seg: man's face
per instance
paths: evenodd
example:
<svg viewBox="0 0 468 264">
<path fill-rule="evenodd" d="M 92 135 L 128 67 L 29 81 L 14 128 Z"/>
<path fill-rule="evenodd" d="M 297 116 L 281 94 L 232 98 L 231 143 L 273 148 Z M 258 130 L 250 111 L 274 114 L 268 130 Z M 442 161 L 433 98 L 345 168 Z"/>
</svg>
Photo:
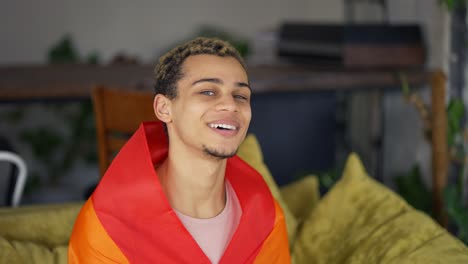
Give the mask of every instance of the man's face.
<svg viewBox="0 0 468 264">
<path fill-rule="evenodd" d="M 191 151 L 202 151 L 210 156 L 220 158 L 226 158 L 234 155 L 245 137 L 251 118 L 250 98 L 251 93 L 246 72 L 239 62 L 233 57 L 221 57 L 213 55 L 195 55 L 187 58 L 182 65 L 183 78 L 177 82 L 177 97 L 171 101 L 171 116 L 172 122 L 168 124 L 170 144 L 178 144 L 187 148 Z"/>
</svg>

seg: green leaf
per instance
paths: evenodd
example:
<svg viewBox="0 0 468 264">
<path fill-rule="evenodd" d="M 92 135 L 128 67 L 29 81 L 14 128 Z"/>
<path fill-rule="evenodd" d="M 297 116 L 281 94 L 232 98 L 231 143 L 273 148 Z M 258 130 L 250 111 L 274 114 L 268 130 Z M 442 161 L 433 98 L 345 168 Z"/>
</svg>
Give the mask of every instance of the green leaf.
<svg viewBox="0 0 468 264">
<path fill-rule="evenodd" d="M 59 63 L 57 64 L 70 63 L 78 63 L 79 61 L 79 57 L 77 52 L 74 46 L 71 36 L 67 35 L 65 35 L 59 42 L 52 47 L 50 49 L 48 53 L 48 59 L 49 63 L 54 64 Z"/>
<path fill-rule="evenodd" d="M 301 171 L 297 173 L 294 177 L 294 180 L 298 180 L 308 175 L 316 175 L 319 181 L 319 185 L 325 189 L 325 190 L 329 190 L 339 179 L 341 174 L 342 174 L 343 166 L 337 166 L 339 167 L 335 167 L 328 170 L 320 171 Z"/>
<path fill-rule="evenodd" d="M 35 157 L 43 161 L 52 161 L 52 156 L 63 142 L 62 138 L 57 132 L 45 127 L 41 127 L 33 130 L 25 130 L 20 133 L 20 139 L 24 142 L 29 143 L 30 146 Z"/>
<path fill-rule="evenodd" d="M 448 106 L 447 109 L 447 119 L 448 125 L 447 138 L 448 144 L 449 146 L 453 146 L 455 144 L 455 140 L 457 135 L 461 134 L 462 126 L 462 120 L 464 115 L 465 109 L 463 101 L 459 98 L 455 98 L 450 101 Z"/>
<path fill-rule="evenodd" d="M 97 163 L 98 159 L 96 151 L 92 151 L 90 150 L 89 152 L 85 153 L 84 160 L 89 164 L 95 164 Z"/>
<path fill-rule="evenodd" d="M 410 93 L 410 88 L 409 83 L 406 77 L 406 75 L 400 72 L 399 71 L 398 76 L 399 78 L 402 86 L 401 87 L 404 94 L 405 95 L 409 95 Z"/>
<path fill-rule="evenodd" d="M 27 179 L 25 184 L 24 191 L 23 191 L 25 195 L 29 194 L 33 192 L 40 187 L 41 187 L 42 184 L 41 179 L 38 174 L 38 173 L 33 171 L 33 172 L 30 173 Z"/>
<path fill-rule="evenodd" d="M 17 124 L 23 119 L 25 111 L 23 109 L 17 108 L 17 109 L 10 111 L 2 113 L 1 112 L 0 119 L 4 120 L 13 124 Z"/>
<path fill-rule="evenodd" d="M 431 193 L 425 185 L 422 178 L 418 164 L 411 168 L 411 170 L 405 174 L 395 177 L 395 181 L 397 188 L 399 194 L 412 206 L 417 209 L 425 212 L 430 215 L 432 213 L 431 208 L 431 204 L 432 198 Z"/>
<path fill-rule="evenodd" d="M 453 11 L 457 8 L 461 8 L 465 6 L 466 6 L 466 4 L 465 0 L 439 0 L 439 1 L 441 4 L 446 6 L 449 11 Z"/>
<path fill-rule="evenodd" d="M 96 52 L 93 52 L 87 56 L 86 61 L 87 64 L 96 65 L 100 64 L 100 58 L 99 54 L 95 51 Z"/>
<path fill-rule="evenodd" d="M 458 230 L 457 236 L 468 246 L 468 208 L 464 208 L 462 203 L 462 199 L 461 194 L 457 187 L 452 185 L 446 187 L 444 191 L 444 200 L 447 211 L 449 217 L 455 224 Z"/>
</svg>

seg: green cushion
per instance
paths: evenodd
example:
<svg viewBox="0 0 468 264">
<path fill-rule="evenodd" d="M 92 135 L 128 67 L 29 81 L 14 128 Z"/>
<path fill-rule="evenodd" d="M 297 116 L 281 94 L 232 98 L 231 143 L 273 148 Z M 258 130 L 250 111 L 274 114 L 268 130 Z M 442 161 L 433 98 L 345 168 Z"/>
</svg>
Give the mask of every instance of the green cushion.
<svg viewBox="0 0 468 264">
<path fill-rule="evenodd" d="M 280 188 L 282 198 L 283 198 L 287 206 L 294 216 L 300 225 L 305 220 L 315 207 L 318 203 L 320 198 L 319 186 L 319 182 L 316 176 L 312 175 L 309 175 L 305 177 L 298 180 L 285 185 Z"/>
<path fill-rule="evenodd" d="M 19 264 L 25 263 L 32 264 L 41 264 L 45 263 L 50 264 L 67 264 L 67 256 L 68 246 L 64 245 L 50 248 L 42 244 L 32 243 L 34 242 L 24 241 L 8 240 L 0 236 L 0 263 Z"/>
<path fill-rule="evenodd" d="M 6 208 L 0 209 L 0 236 L 8 239 L 20 241 L 28 241 L 45 245 L 52 248 L 53 247 L 67 244 L 76 218 L 83 203 L 71 203 L 69 204 L 63 204 L 40 206 L 28 206 L 16 208 Z"/>
<path fill-rule="evenodd" d="M 76 218 L 79 211 L 83 203 L 72 203 L 70 204 L 44 205 L 38 206 L 28 206 L 16 208 L 0 208 L 0 263 L 67 263 L 67 251 L 69 238 Z"/>
<path fill-rule="evenodd" d="M 423 263 L 468 263 L 468 250 L 460 241 L 453 237 L 429 217 L 412 208 L 396 194 L 367 175 L 358 157 L 352 153 L 345 167 L 343 176 L 318 204 L 308 216 L 294 246 L 293 256 L 296 263 Z"/>
</svg>

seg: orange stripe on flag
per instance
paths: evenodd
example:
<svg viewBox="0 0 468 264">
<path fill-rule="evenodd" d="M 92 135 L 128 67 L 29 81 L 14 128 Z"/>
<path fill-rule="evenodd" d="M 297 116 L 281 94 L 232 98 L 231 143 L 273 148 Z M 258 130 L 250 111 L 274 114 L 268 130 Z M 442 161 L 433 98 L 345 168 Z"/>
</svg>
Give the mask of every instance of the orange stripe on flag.
<svg viewBox="0 0 468 264">
<path fill-rule="evenodd" d="M 284 216 L 281 208 L 275 199 L 275 211 L 276 215 L 275 220 L 274 227 L 272 231 L 264 242 L 261 249 L 254 262 L 256 264 L 287 264 L 291 263 L 288 239 Z"/>
<path fill-rule="evenodd" d="M 77 263 L 129 263 L 127 259 L 107 233 L 98 219 L 91 199 L 89 199 L 84 205 L 80 212 L 79 216 L 76 221 L 70 240 L 68 252 L 68 263 L 72 264 Z"/>
</svg>

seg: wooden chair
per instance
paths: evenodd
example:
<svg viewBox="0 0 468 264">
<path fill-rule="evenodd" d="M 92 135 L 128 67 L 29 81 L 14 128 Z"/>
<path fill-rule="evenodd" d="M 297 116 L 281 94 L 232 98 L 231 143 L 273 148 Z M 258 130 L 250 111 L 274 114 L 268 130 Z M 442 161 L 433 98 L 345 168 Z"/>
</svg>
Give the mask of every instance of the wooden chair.
<svg viewBox="0 0 468 264">
<path fill-rule="evenodd" d="M 153 99 L 154 97 L 152 93 L 134 91 L 101 86 L 93 87 L 92 96 L 95 115 L 97 133 L 98 155 L 100 174 L 102 178 L 107 168 L 116 154 L 126 142 L 133 132 L 137 130 L 141 122 L 146 121 L 154 121 L 156 118 L 153 109 Z"/>
</svg>

